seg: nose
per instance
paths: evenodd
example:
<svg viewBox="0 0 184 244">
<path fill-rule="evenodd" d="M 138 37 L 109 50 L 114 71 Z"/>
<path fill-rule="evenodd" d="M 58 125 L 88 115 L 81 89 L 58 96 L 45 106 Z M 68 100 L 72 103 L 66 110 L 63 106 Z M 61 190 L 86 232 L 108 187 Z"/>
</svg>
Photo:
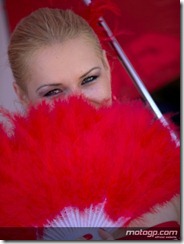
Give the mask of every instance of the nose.
<svg viewBox="0 0 184 244">
<path fill-rule="evenodd" d="M 74 94 L 78 95 L 82 93 L 80 88 L 76 87 L 75 86 L 72 90 L 71 88 L 71 93 Z"/>
<path fill-rule="evenodd" d="M 82 92 L 80 88 L 78 87 L 73 87 L 69 89 L 68 94 L 70 96 L 74 95 L 78 96 L 82 95 Z"/>
<path fill-rule="evenodd" d="M 97 107 L 96 102 L 94 102 L 92 98 L 87 95 L 86 92 L 83 91 L 82 88 L 78 87 L 72 87 L 69 89 L 68 90 L 66 97 L 75 96 L 83 97 L 83 98 L 96 107 L 96 105 Z"/>
</svg>

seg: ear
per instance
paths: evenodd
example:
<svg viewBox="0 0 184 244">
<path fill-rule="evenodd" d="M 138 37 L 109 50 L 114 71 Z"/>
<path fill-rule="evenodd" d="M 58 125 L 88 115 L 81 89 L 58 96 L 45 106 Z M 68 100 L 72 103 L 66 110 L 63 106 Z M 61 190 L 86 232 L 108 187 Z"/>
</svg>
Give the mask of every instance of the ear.
<svg viewBox="0 0 184 244">
<path fill-rule="evenodd" d="M 27 96 L 25 91 L 23 91 L 23 89 L 15 82 L 13 82 L 13 87 L 16 94 L 19 99 L 19 100 L 24 107 L 27 107 L 29 103 L 29 101 L 28 96 Z"/>
<path fill-rule="evenodd" d="M 110 70 L 110 66 L 109 63 L 106 52 L 107 51 L 103 50 L 103 62 L 105 67 Z"/>
<path fill-rule="evenodd" d="M 111 70 L 109 62 L 107 57 L 106 52 L 107 51 L 103 50 L 103 60 L 102 60 L 104 65 L 108 72 L 109 76 L 110 80 L 111 78 Z"/>
</svg>

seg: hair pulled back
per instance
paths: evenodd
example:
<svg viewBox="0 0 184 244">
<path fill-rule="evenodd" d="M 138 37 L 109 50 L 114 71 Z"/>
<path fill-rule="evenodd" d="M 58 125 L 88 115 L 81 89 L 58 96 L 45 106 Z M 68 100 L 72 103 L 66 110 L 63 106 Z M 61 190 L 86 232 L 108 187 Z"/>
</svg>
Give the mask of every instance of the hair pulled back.
<svg viewBox="0 0 184 244">
<path fill-rule="evenodd" d="M 102 55 L 102 49 L 99 40 L 97 36 L 86 20 L 81 17 L 70 10 L 66 10 L 46 8 L 41 8 L 31 13 L 29 16 L 28 16 L 23 19 L 19 22 L 11 36 L 10 43 L 8 49 L 8 55 L 10 64 L 15 80 L 19 86 L 23 89 L 25 88 L 25 83 L 29 78 L 29 61 L 30 57 L 34 54 L 36 50 L 57 43 L 62 43 L 68 40 L 82 35 L 89 41 L 93 43 L 94 47 L 97 51 L 100 56 Z"/>
</svg>

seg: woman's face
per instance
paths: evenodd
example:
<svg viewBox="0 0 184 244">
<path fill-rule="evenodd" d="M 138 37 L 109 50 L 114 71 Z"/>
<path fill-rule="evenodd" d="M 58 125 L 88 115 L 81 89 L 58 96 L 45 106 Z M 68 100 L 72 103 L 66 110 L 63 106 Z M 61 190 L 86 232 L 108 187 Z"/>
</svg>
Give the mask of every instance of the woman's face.
<svg viewBox="0 0 184 244">
<path fill-rule="evenodd" d="M 30 79 L 26 84 L 26 93 L 23 93 L 20 88 L 15 82 L 14 86 L 15 90 L 21 101 L 26 106 L 37 103 L 43 100 L 51 100 L 55 98 L 64 99 L 71 95 L 84 95 L 90 103 L 96 107 L 103 105 L 111 105 L 111 78 L 109 65 L 104 52 L 103 61 L 98 55 L 92 44 L 81 37 L 78 37 L 72 40 L 69 40 L 61 44 L 57 43 L 47 47 L 42 48 L 35 52 L 30 59 L 29 62 Z"/>
</svg>

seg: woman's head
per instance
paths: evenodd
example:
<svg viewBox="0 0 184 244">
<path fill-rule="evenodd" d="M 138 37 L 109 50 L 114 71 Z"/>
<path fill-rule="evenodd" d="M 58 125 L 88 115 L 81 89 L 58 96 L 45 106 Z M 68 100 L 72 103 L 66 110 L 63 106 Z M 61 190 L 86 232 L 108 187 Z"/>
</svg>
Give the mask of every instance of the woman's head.
<svg viewBox="0 0 184 244">
<path fill-rule="evenodd" d="M 43 99 L 49 99 L 53 97 L 65 97 L 71 94 L 80 93 L 87 97 L 93 103 L 100 104 L 108 100 L 110 103 L 111 97 L 110 74 L 109 65 L 105 53 L 102 49 L 99 40 L 94 32 L 85 20 L 81 17 L 68 10 L 64 10 L 44 8 L 36 11 L 21 21 L 17 26 L 11 38 L 8 51 L 9 59 L 13 74 L 15 78 L 14 88 L 21 101 L 25 104 L 38 102 Z"/>
</svg>

